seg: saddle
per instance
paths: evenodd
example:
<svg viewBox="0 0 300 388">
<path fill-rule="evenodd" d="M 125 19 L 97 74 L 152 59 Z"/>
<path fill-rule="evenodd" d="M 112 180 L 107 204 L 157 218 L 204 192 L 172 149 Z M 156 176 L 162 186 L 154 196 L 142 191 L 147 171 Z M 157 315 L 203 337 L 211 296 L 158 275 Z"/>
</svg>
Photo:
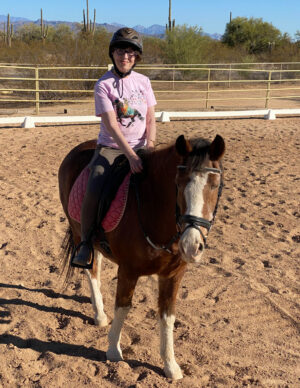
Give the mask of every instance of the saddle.
<svg viewBox="0 0 300 388">
<path fill-rule="evenodd" d="M 107 253 L 111 254 L 104 232 L 109 232 L 116 228 L 123 216 L 126 206 L 131 174 L 129 163 L 125 155 L 121 155 L 114 161 L 109 175 L 104 185 L 101 197 L 99 200 L 96 229 L 98 236 L 100 233 L 100 245 Z M 86 166 L 77 178 L 70 192 L 68 204 L 68 212 L 70 217 L 80 223 L 80 218 L 81 208 L 87 185 L 89 174 L 89 168 Z"/>
</svg>

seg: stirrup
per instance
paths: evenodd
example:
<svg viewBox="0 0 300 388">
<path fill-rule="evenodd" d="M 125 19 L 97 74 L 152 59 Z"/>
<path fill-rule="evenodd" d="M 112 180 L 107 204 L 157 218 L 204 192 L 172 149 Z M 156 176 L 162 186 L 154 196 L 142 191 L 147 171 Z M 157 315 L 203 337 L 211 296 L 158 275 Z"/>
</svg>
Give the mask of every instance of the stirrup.
<svg viewBox="0 0 300 388">
<path fill-rule="evenodd" d="M 81 241 L 75 248 L 71 256 L 70 261 L 70 265 L 73 267 L 84 269 L 92 269 L 94 260 L 94 250 L 93 245 L 91 242 L 87 241 L 83 240 L 85 241 Z M 86 245 L 90 248 L 91 254 L 91 262 L 83 266 L 75 263 L 73 261 L 79 249 L 82 245 Z"/>
</svg>

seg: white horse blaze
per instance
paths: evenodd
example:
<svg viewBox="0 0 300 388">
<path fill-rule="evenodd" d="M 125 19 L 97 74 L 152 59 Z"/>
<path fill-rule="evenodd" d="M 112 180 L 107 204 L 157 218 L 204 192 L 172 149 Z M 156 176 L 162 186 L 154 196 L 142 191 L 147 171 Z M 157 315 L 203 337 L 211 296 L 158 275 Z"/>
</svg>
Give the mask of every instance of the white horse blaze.
<svg viewBox="0 0 300 388">
<path fill-rule="evenodd" d="M 204 188 L 207 182 L 208 174 L 204 174 L 200 176 L 195 173 L 193 173 L 190 181 L 185 188 L 184 193 L 187 209 L 185 214 L 192 215 L 198 217 L 203 217 L 203 208 L 204 204 L 203 193 Z M 182 236 L 180 241 L 183 257 L 185 259 L 188 261 L 196 261 L 200 259 L 201 254 L 199 251 L 199 247 L 200 243 L 203 243 L 202 238 L 200 233 L 197 229 L 193 228 L 188 228 Z"/>
</svg>

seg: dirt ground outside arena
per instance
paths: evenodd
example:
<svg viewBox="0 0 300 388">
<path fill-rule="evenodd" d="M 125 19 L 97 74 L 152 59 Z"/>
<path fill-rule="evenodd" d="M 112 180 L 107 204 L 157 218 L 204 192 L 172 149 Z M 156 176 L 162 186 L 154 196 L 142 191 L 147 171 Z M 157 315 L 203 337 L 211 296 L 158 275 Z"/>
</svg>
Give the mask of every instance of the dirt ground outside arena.
<svg viewBox="0 0 300 388">
<path fill-rule="evenodd" d="M 178 135 L 213 139 L 217 133 L 225 138 L 224 174 L 225 185 L 215 224 L 209 236 L 208 246 L 202 262 L 197 265 L 189 265 L 179 290 L 174 335 L 176 357 L 185 377 L 171 386 L 188 388 L 211 387 L 299 387 L 299 280 L 300 232 L 299 183 L 300 117 L 294 116 L 269 121 L 258 118 L 232 119 L 173 120 L 168 123 L 158 123 L 158 147 L 174 141 Z M 107 337 L 109 327 L 100 328 L 93 325 L 93 314 L 87 280 L 80 270 L 71 281 L 67 289 L 63 289 L 63 280 L 60 276 L 60 246 L 67 224 L 58 196 L 57 173 L 60 163 L 69 150 L 80 142 L 96 137 L 99 129 L 98 124 L 38 125 L 34 129 L 0 126 L 1 161 L 0 170 L 0 301 L 0 386 L 6 388 L 15 387 L 54 388 L 67 386 L 86 387 L 170 387 L 170 381 L 164 377 L 159 352 L 159 327 L 157 321 L 157 282 L 155 276 L 140 279 L 134 296 L 133 307 L 125 323 L 121 341 L 125 362 L 115 363 L 106 361 Z M 113 315 L 117 267 L 105 259 L 102 269 L 102 287 L 105 309 L 110 321 Z M 41 115 L 62 115 L 65 108 L 69 114 L 93 115 L 93 103 L 86 104 L 60 105 L 41 108 Z M 179 100 L 177 104 L 168 105 L 169 110 L 183 110 Z M 158 104 L 157 110 L 163 110 L 165 106 Z"/>
</svg>

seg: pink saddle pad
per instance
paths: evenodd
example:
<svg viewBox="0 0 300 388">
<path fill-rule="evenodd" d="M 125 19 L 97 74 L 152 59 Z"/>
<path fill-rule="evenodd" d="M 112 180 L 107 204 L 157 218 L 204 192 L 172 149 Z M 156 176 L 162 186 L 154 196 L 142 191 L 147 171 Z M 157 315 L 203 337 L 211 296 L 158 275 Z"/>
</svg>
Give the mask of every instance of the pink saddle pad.
<svg viewBox="0 0 300 388">
<path fill-rule="evenodd" d="M 127 199 L 131 173 L 129 172 L 124 179 L 118 190 L 117 194 L 111 204 L 109 209 L 102 222 L 102 226 L 106 232 L 109 232 L 116 228 L 122 218 L 125 210 Z M 89 168 L 86 166 L 77 178 L 71 190 L 69 197 L 68 208 L 68 212 L 71 218 L 75 220 L 80 223 L 80 218 L 82 202 L 85 194 L 89 175 Z"/>
</svg>

